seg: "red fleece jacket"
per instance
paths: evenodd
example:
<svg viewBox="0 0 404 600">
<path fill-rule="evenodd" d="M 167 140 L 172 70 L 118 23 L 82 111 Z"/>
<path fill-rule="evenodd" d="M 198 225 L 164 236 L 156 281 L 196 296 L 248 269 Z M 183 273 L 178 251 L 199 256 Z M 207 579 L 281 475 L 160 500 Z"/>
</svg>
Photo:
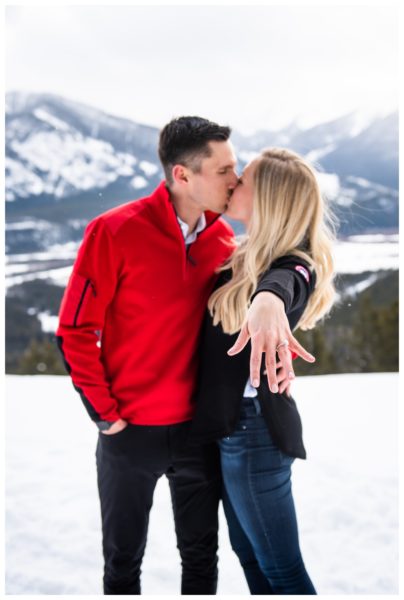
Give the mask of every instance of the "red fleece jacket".
<svg viewBox="0 0 404 600">
<path fill-rule="evenodd" d="M 164 182 L 150 196 L 117 207 L 95 218 L 88 226 L 62 301 L 56 335 L 74 385 L 79 393 L 93 421 L 113 421 L 122 418 L 133 424 L 160 425 L 182 422 L 192 417 L 191 399 L 196 379 L 198 339 L 206 305 L 216 279 L 215 269 L 231 254 L 231 247 L 227 243 L 233 235 L 231 228 L 214 213 L 206 212 L 207 226 L 186 251 L 185 242 Z"/>
</svg>

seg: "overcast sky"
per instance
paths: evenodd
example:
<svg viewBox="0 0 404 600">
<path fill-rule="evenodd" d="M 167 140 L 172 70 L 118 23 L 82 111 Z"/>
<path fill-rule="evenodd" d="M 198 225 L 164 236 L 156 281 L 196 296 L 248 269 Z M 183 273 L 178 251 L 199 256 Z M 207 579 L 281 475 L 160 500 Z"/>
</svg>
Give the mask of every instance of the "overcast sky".
<svg viewBox="0 0 404 600">
<path fill-rule="evenodd" d="M 34 7 L 15 6 L 7 8 L 6 25 L 6 88 L 12 90 L 55 93 L 139 122 L 160 126 L 174 116 L 197 113 L 246 132 L 262 128 L 278 128 L 297 118 L 301 124 L 311 124 L 335 117 L 352 110 L 388 112 L 397 106 L 398 71 L 398 9 L 390 6 L 310 6 L 149 6 L 100 6 Z"/>
</svg>

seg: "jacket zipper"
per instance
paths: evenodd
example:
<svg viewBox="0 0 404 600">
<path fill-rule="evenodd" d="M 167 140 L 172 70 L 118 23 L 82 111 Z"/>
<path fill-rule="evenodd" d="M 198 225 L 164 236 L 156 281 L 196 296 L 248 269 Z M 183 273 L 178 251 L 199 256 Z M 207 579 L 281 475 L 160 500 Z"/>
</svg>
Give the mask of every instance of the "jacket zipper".
<svg viewBox="0 0 404 600">
<path fill-rule="evenodd" d="M 87 279 L 84 286 L 79 302 L 77 307 L 76 312 L 74 317 L 73 326 L 76 327 L 80 311 L 82 307 L 87 291 L 91 285 L 94 297 L 96 294 L 95 289 L 90 279 Z"/>
<path fill-rule="evenodd" d="M 190 262 L 195 267 L 197 263 L 189 253 L 192 244 L 186 245 L 185 240 L 180 224 L 179 224 L 176 212 L 173 204 L 172 207 L 177 225 L 180 232 L 180 236 L 182 241 L 182 247 L 184 251 L 184 257 L 185 259 L 183 269 L 184 267 L 184 276 L 186 279 L 187 271 L 187 263 Z M 222 215 L 218 214 L 209 224 L 207 224 L 205 228 L 198 234 L 197 238 L 203 234 L 209 227 L 215 223 L 217 219 Z"/>
<path fill-rule="evenodd" d="M 194 267 L 197 264 L 195 260 L 189 253 L 191 246 L 196 242 L 199 237 L 205 233 L 207 229 L 213 225 L 221 215 L 219 213 L 210 223 L 206 225 L 204 229 L 197 235 L 197 237 L 194 242 L 193 242 L 186 247 L 186 258 Z M 185 244 L 185 239 L 184 241 L 184 246 Z"/>
</svg>

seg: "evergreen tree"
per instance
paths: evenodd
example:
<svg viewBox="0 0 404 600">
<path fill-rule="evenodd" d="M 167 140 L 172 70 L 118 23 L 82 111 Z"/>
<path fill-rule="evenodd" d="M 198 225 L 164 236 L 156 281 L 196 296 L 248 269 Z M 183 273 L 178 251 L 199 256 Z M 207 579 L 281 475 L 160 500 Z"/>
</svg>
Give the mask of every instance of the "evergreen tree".
<svg viewBox="0 0 404 600">
<path fill-rule="evenodd" d="M 378 316 L 378 323 L 380 339 L 380 343 L 375 350 L 378 370 L 383 371 L 398 371 L 399 359 L 399 338 L 398 334 L 399 326 L 399 306 L 398 299 L 388 307 L 381 309 Z"/>
<path fill-rule="evenodd" d="M 309 363 L 300 359 L 296 359 L 294 367 L 297 375 L 309 375 L 333 373 L 337 372 L 337 362 L 334 354 L 334 350 L 330 345 L 328 340 L 325 334 L 328 326 L 321 324 L 311 330 L 295 332 L 295 336 L 302 345 L 307 350 L 316 357 L 316 363 Z"/>
<path fill-rule="evenodd" d="M 17 373 L 22 374 L 45 374 L 66 375 L 66 371 L 59 351 L 55 343 L 48 338 L 44 340 L 40 341 L 33 339 L 22 355 L 17 368 Z"/>
<path fill-rule="evenodd" d="M 391 305 L 386 308 L 375 307 L 372 303 L 371 298 L 369 293 L 363 293 L 359 301 L 358 316 L 353 327 L 353 344 L 356 349 L 359 356 L 359 363 L 362 372 L 389 371 L 394 371 L 398 370 L 398 300 L 394 301 Z"/>
</svg>

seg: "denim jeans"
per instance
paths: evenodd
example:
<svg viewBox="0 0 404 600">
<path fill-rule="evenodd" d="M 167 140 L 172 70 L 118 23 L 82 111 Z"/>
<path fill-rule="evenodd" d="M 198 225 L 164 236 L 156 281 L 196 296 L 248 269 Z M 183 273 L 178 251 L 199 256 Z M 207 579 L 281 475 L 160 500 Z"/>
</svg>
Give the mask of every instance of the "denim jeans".
<svg viewBox="0 0 404 600">
<path fill-rule="evenodd" d="M 286 455 L 274 445 L 261 412 L 258 398 L 243 398 L 240 420 L 234 434 L 219 441 L 224 486 L 223 495 L 223 503 L 229 530 L 231 544 L 242 565 L 251 594 L 280 594 L 315 595 L 316 591 L 305 569 L 299 546 L 297 522 L 291 487 L 291 466 L 294 459 Z"/>
</svg>

